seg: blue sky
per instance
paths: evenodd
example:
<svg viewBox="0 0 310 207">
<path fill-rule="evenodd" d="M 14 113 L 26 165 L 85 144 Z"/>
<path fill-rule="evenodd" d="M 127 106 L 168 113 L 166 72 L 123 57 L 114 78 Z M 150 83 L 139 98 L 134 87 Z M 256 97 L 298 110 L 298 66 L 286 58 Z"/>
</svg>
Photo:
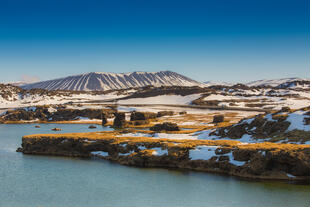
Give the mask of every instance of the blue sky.
<svg viewBox="0 0 310 207">
<path fill-rule="evenodd" d="M 271 78 L 296 77 L 310 78 L 310 4 L 306 1 L 293 0 L 289 1 L 261 0 L 206 0 L 202 1 L 194 0 L 187 1 L 159 0 L 109 0 L 0 0 L 0 82 L 14 81 L 22 79 L 36 79 L 44 80 L 93 71 L 118 72 L 171 70 L 188 76 L 199 81 L 223 81 L 244 82 L 258 79 Z"/>
</svg>

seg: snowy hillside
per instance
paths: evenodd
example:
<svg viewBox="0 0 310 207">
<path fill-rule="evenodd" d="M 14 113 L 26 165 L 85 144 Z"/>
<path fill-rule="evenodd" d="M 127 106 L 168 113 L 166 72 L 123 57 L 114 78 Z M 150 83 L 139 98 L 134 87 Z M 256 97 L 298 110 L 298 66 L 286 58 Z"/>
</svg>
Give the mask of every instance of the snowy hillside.
<svg viewBox="0 0 310 207">
<path fill-rule="evenodd" d="M 16 86 L 0 84 L 0 108 L 7 108 L 24 107 L 41 105 L 58 104 L 62 104 L 70 102 L 74 102 L 99 100 L 107 100 L 111 99 L 120 98 L 135 92 L 135 90 L 128 90 L 121 93 L 117 91 L 107 92 L 109 93 L 101 92 L 91 92 L 57 91 L 49 91 L 40 89 L 38 90 L 24 90 Z"/>
<path fill-rule="evenodd" d="M 267 80 L 267 79 L 252 81 L 253 82 L 244 83 L 244 85 L 251 87 L 271 87 L 280 88 L 285 89 L 283 88 L 302 89 L 310 89 L 310 79 L 292 78 L 284 78 L 282 79 L 273 79 Z M 219 85 L 226 86 L 232 86 L 238 83 L 224 82 L 217 81 L 219 82 L 217 82 L 207 81 L 203 83 L 206 87 L 213 86 L 221 86 Z"/>
<path fill-rule="evenodd" d="M 310 82 L 310 79 L 292 78 L 286 78 L 282 79 L 278 79 L 264 80 L 259 80 L 250 82 L 245 85 L 252 86 L 269 86 L 283 88 L 294 87 L 300 85 L 305 85 L 302 83 L 309 82 Z M 309 85 L 308 83 L 308 89 L 309 87 L 310 83 Z M 298 84 L 299 83 L 301 84 Z"/>
<path fill-rule="evenodd" d="M 62 90 L 85 91 L 100 91 L 118 89 L 123 89 L 135 87 L 142 87 L 151 85 L 156 86 L 192 86 L 199 85 L 200 83 L 174 72 L 168 71 L 161 71 L 159 72 L 143 72 L 121 73 L 118 74 L 116 73 L 94 72 L 90 73 L 52 80 L 25 85 L 21 87 L 25 89 L 39 88 L 49 90 Z"/>
</svg>

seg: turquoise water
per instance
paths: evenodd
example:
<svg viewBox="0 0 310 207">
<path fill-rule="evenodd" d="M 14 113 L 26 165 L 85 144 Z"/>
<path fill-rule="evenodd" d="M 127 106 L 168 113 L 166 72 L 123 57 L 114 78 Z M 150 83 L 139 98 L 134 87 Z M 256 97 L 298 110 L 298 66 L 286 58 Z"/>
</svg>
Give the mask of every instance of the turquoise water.
<svg viewBox="0 0 310 207">
<path fill-rule="evenodd" d="M 33 124 L 27 125 L 0 125 L 0 207 L 96 207 L 100 206 L 109 207 L 151 207 L 155 206 L 170 207 L 188 207 L 205 206 L 228 207 L 241 206 L 248 207 L 273 206 L 289 207 L 310 206 L 310 186 L 304 185 L 296 185 L 278 182 L 258 182 L 241 180 L 231 177 L 205 173 L 158 169 L 146 169 L 123 166 L 98 159 L 87 159 L 25 155 L 15 152 L 16 148 L 20 146 L 22 135 L 37 133 L 61 133 L 49 131 L 53 127 L 63 128 L 63 132 L 74 132 L 95 131 L 88 129 L 88 125 L 44 125 L 39 129 L 34 128 Z"/>
</svg>

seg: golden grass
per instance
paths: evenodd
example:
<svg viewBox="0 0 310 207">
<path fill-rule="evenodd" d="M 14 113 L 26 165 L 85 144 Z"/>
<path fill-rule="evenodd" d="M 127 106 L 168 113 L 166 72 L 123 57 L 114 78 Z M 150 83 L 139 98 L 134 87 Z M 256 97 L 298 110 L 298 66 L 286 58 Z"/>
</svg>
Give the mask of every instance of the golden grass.
<svg viewBox="0 0 310 207">
<path fill-rule="evenodd" d="M 216 112 L 206 114 L 187 114 L 175 116 L 167 117 L 162 117 L 154 119 L 148 120 L 149 122 L 148 124 L 138 125 L 134 125 L 129 122 L 127 128 L 141 129 L 145 128 L 149 128 L 156 124 L 166 122 L 173 122 L 179 125 L 180 128 L 186 128 L 186 130 L 181 130 L 181 132 L 168 132 L 171 133 L 179 134 L 184 133 L 191 133 L 199 131 L 205 129 L 209 129 L 217 127 L 225 127 L 237 122 L 243 117 L 239 117 L 239 112 L 228 112 L 224 114 L 225 118 L 225 122 L 218 124 L 214 126 L 208 126 L 204 123 L 211 123 L 214 115 L 220 114 L 222 113 Z M 101 121 L 96 120 L 92 121 L 91 119 L 87 121 L 54 121 L 50 122 L 46 121 L 5 121 L 4 124 L 27 124 L 31 123 L 42 124 L 48 123 L 59 124 L 92 124 L 101 125 Z M 186 125 L 182 124 L 186 122 L 194 122 L 198 124 Z M 105 126 L 112 126 L 113 122 L 109 121 Z"/>
<path fill-rule="evenodd" d="M 132 144 L 159 144 L 166 147 L 191 148 L 196 148 L 194 147 L 204 145 L 211 146 L 223 146 L 231 148 L 247 149 L 252 150 L 261 150 L 280 151 L 278 150 L 287 151 L 292 151 L 310 148 L 310 145 L 287 144 L 273 143 L 269 142 L 248 144 L 243 144 L 239 141 L 229 140 L 202 140 L 166 139 L 164 138 L 160 139 L 156 139 L 148 137 L 119 137 L 117 136 L 123 134 L 119 131 L 105 131 L 103 132 L 75 133 L 57 134 L 46 134 L 28 135 L 23 137 L 23 139 L 56 139 L 60 138 L 65 139 L 81 139 L 96 140 L 100 141 L 104 140 L 114 144 L 119 144 L 123 143 Z M 179 145 L 174 145 L 177 143 Z"/>
<path fill-rule="evenodd" d="M 59 124 L 92 124 L 101 125 L 102 122 L 100 121 L 94 121 L 88 120 L 90 121 L 81 121 L 83 122 L 75 121 L 62 121 L 48 122 L 46 123 Z"/>
<path fill-rule="evenodd" d="M 175 117 L 167 117 L 150 120 L 151 123 L 137 126 L 129 124 L 127 129 L 111 131 L 80 133 L 52 134 L 41 134 L 24 136 L 23 139 L 55 139 L 59 138 L 66 139 L 83 139 L 96 140 L 100 141 L 104 140 L 114 144 L 126 143 L 134 145 L 137 144 L 160 144 L 160 146 L 171 148 L 172 147 L 192 149 L 197 146 L 206 145 L 221 146 L 231 148 L 254 150 L 264 150 L 277 151 L 281 150 L 288 151 L 293 151 L 308 148 L 310 148 L 310 145 L 286 144 L 275 143 L 269 142 L 248 144 L 244 144 L 236 140 L 195 140 L 173 139 L 167 139 L 163 138 L 159 139 L 150 137 L 132 137 L 123 135 L 127 133 L 138 133 L 151 134 L 155 132 L 142 129 L 144 128 L 148 128 L 152 126 L 156 123 L 161 123 L 167 121 L 171 121 L 179 124 L 185 122 L 210 123 L 216 113 L 212 113 L 212 117 L 210 114 L 187 114 Z M 230 126 L 244 117 L 238 117 L 238 113 L 233 112 L 224 114 L 225 118 L 224 122 L 209 126 L 197 124 L 198 125 L 185 125 L 179 126 L 187 129 L 178 131 L 163 132 L 167 134 L 187 134 L 201 131 L 211 129 Z M 85 122 L 63 121 L 61 122 L 47 122 L 49 123 L 72 124 L 101 124 L 100 121 Z M 114 123 L 110 122 L 106 125 L 110 126 Z M 146 151 L 146 153 L 150 153 L 153 151 Z M 283 117 L 279 114 L 279 118 Z M 38 123 L 44 123 L 43 121 Z"/>
</svg>

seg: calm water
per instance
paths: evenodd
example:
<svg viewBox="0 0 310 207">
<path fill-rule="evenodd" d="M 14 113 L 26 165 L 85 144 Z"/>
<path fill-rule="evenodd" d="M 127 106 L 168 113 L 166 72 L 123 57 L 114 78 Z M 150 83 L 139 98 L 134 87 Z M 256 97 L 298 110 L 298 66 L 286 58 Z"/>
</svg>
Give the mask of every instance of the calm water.
<svg viewBox="0 0 310 207">
<path fill-rule="evenodd" d="M 20 146 L 22 135 L 37 133 L 51 133 L 50 129 L 56 127 L 62 128 L 64 132 L 75 132 L 90 131 L 87 125 L 51 125 L 44 125 L 39 129 L 35 129 L 33 125 L 0 125 L 0 207 L 96 207 L 101 206 L 110 207 L 135 207 L 156 206 L 179 207 L 186 206 L 191 207 L 200 206 L 221 207 L 260 206 L 303 207 L 310 206 L 310 186 L 304 185 L 295 185 L 278 182 L 252 182 L 240 180 L 231 177 L 195 172 L 185 172 L 162 169 L 145 169 L 123 166 L 98 159 L 75 159 L 71 158 L 25 155 L 15 152 L 16 148 Z"/>
</svg>

